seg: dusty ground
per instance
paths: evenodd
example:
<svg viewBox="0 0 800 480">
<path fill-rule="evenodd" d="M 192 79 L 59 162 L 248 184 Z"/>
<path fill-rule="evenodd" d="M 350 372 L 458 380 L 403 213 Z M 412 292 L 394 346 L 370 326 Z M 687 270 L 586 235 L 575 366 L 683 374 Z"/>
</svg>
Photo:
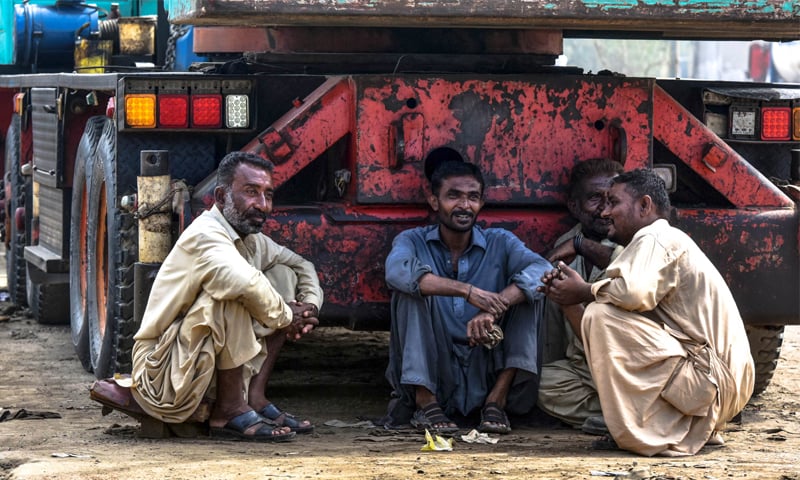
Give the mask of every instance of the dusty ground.
<svg viewBox="0 0 800 480">
<path fill-rule="evenodd" d="M 137 437 L 138 423 L 122 414 L 101 415 L 100 406 L 89 399 L 87 390 L 94 377 L 83 371 L 70 346 L 68 327 L 42 327 L 25 315 L 25 311 L 10 311 L 0 319 L 0 406 L 14 414 L 21 409 L 59 413 L 61 418 L 0 421 L 0 479 L 160 479 L 387 478 L 588 478 L 601 472 L 626 472 L 635 468 L 642 472 L 637 478 L 680 479 L 745 478 L 800 479 L 800 327 L 788 327 L 783 357 L 772 386 L 759 398 L 754 399 L 744 413 L 741 425 L 731 424 L 726 434 L 727 446 L 705 449 L 699 455 L 683 459 L 643 458 L 626 453 L 590 451 L 591 436 L 563 428 L 517 425 L 512 435 L 503 436 L 496 445 L 479 445 L 457 442 L 453 452 L 421 452 L 423 436 L 411 432 L 391 433 L 378 429 L 328 427 L 324 422 L 336 419 L 350 423 L 382 416 L 388 392 L 382 376 L 387 354 L 386 333 L 353 333 L 329 327 L 286 349 L 272 384 L 272 400 L 291 411 L 301 413 L 316 422 L 317 432 L 287 444 L 263 445 L 201 439 L 152 440 Z M 0 313 L 11 306 L 0 303 Z"/>
</svg>

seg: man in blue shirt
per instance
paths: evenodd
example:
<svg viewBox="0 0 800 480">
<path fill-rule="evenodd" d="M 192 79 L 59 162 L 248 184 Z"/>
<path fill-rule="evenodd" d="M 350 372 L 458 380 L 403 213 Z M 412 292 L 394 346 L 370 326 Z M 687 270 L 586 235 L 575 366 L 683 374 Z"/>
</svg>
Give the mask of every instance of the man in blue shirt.
<svg viewBox="0 0 800 480">
<path fill-rule="evenodd" d="M 386 261 L 386 280 L 393 292 L 391 310 L 390 356 L 387 378 L 394 389 L 389 407 L 387 425 L 408 424 L 442 433 L 454 433 L 459 427 L 451 420 L 455 415 L 468 416 L 479 409 L 481 413 L 480 432 L 507 433 L 511 431 L 507 413 L 522 415 L 528 413 L 536 403 L 540 364 L 540 326 L 542 315 L 543 296 L 536 288 L 541 285 L 542 274 L 552 268 L 546 260 L 530 250 L 513 233 L 497 228 L 484 229 L 475 225 L 476 218 L 484 204 L 484 179 L 478 168 L 472 164 L 452 159 L 440 163 L 430 177 L 431 191 L 428 202 L 438 218 L 438 225 L 410 229 L 399 234 Z M 505 337 L 492 349 L 490 341 L 495 324 L 502 328 Z"/>
</svg>

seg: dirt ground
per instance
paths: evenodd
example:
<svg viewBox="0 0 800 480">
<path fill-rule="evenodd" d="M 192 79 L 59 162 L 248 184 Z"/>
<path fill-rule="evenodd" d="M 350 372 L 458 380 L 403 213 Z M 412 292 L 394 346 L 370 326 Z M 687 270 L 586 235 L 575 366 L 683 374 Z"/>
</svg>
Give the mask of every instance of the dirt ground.
<svg viewBox="0 0 800 480">
<path fill-rule="evenodd" d="M 451 452 L 422 452 L 423 435 L 413 432 L 389 432 L 379 428 L 326 426 L 333 419 L 349 424 L 382 416 L 389 391 L 382 376 L 387 360 L 387 333 L 353 332 L 336 328 L 321 328 L 299 343 L 286 347 L 270 386 L 272 400 L 280 406 L 311 419 L 317 426 L 315 433 L 284 444 L 254 444 L 196 438 L 145 439 L 138 436 L 139 424 L 119 412 L 102 417 L 100 405 L 89 399 L 88 389 L 94 377 L 83 371 L 71 348 L 68 326 L 43 326 L 9 304 L 0 303 L 0 405 L 11 417 L 22 409 L 32 413 L 55 412 L 62 418 L 13 419 L 0 422 L 0 479 L 223 479 L 344 478 L 362 479 L 431 478 L 574 479 L 629 474 L 623 478 L 688 479 L 754 478 L 800 480 L 800 327 L 787 327 L 781 363 L 772 384 L 762 396 L 753 399 L 744 412 L 741 424 L 730 424 L 724 436 L 727 443 L 722 447 L 707 447 L 693 458 L 645 458 L 622 452 L 592 451 L 589 446 L 594 437 L 554 425 L 516 424 L 512 434 L 500 437 L 497 445 L 472 444 L 457 440 Z"/>
</svg>

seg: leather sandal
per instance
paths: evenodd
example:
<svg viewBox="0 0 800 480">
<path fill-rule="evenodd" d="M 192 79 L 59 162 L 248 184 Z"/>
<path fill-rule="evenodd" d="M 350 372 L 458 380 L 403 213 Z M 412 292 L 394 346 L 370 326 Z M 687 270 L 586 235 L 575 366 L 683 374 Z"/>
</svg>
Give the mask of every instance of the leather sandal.
<svg viewBox="0 0 800 480">
<path fill-rule="evenodd" d="M 300 425 L 305 421 L 299 420 L 293 415 L 287 412 L 280 410 L 274 403 L 270 403 L 258 412 L 262 416 L 273 421 L 278 426 L 284 427 L 289 427 L 291 431 L 300 434 L 311 433 L 314 429 L 314 425 L 310 423 L 307 425 Z"/>
<path fill-rule="evenodd" d="M 426 406 L 417 410 L 414 414 L 411 420 L 411 425 L 420 430 L 426 430 L 440 434 L 452 434 L 458 432 L 459 428 L 444 413 L 440 406 L 437 402 L 432 402 Z M 436 427 L 436 425 L 446 425 Z"/>
<path fill-rule="evenodd" d="M 495 402 L 490 402 L 485 405 L 481 412 L 481 419 L 478 431 L 482 433 L 486 433 L 507 434 L 511 432 L 511 428 L 509 420 L 504 410 Z"/>
<path fill-rule="evenodd" d="M 209 433 L 212 438 L 257 442 L 283 442 L 291 440 L 296 436 L 295 432 L 281 433 L 274 433 L 280 427 L 273 424 L 254 411 L 250 410 L 235 417 L 229 420 L 224 427 L 211 427 Z M 261 426 L 250 434 L 248 430 L 257 425 Z"/>
</svg>

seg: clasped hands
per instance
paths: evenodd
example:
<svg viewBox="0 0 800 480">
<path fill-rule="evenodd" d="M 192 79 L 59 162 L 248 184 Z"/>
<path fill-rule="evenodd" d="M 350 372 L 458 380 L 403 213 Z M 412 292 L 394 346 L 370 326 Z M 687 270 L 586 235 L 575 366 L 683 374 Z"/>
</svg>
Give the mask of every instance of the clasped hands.
<svg viewBox="0 0 800 480">
<path fill-rule="evenodd" d="M 287 340 L 298 340 L 304 335 L 312 331 L 319 323 L 318 315 L 319 315 L 318 309 L 314 304 L 294 301 L 288 303 L 293 313 L 292 322 L 285 328 Z"/>
<path fill-rule="evenodd" d="M 491 292 L 472 286 L 468 296 L 467 301 L 474 306 L 482 310 L 470 320 L 467 325 L 467 336 L 470 346 L 474 346 L 486 342 L 489 338 L 488 333 L 492 331 L 493 326 L 496 320 L 502 317 L 509 308 L 509 301 L 499 293 Z"/>
<path fill-rule="evenodd" d="M 537 288 L 538 291 L 542 292 L 550 299 L 561 305 L 571 305 L 582 303 L 585 299 L 586 290 L 590 286 L 584 280 L 578 272 L 571 268 L 562 261 L 559 261 L 556 267 L 543 275 L 541 281 L 543 285 Z"/>
</svg>

